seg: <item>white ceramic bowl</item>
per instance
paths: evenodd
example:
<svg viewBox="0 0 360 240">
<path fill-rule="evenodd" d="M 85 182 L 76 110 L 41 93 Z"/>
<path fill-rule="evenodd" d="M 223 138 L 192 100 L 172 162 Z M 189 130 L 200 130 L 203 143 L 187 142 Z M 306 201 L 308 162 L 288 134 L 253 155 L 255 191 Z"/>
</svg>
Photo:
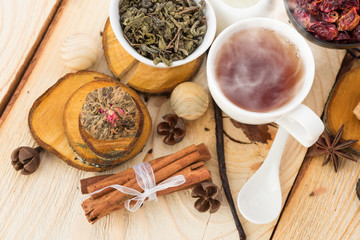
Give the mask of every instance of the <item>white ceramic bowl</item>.
<svg viewBox="0 0 360 240">
<path fill-rule="evenodd" d="M 164 68 L 168 67 L 164 63 L 160 63 L 155 65 L 152 60 L 143 56 L 136 51 L 127 41 L 124 37 L 120 24 L 119 5 L 122 0 L 111 0 L 110 5 L 109 11 L 110 21 L 112 28 L 116 36 L 120 43 L 127 52 L 132 56 L 139 61 L 153 67 Z M 206 6 L 204 11 L 207 21 L 207 31 L 204 37 L 202 44 L 195 49 L 189 56 L 182 60 L 173 61 L 171 67 L 179 66 L 190 62 L 201 56 L 210 46 L 215 36 L 216 30 L 216 17 L 213 9 L 211 5 L 208 0 L 205 0 Z M 198 4 L 201 0 L 193 0 Z"/>
<path fill-rule="evenodd" d="M 217 34 L 218 34 L 231 24 L 243 19 L 247 18 L 256 17 L 261 17 L 265 16 L 269 12 L 269 8 L 270 4 L 268 3 L 273 0 L 259 0 L 254 4 L 248 7 L 239 8 L 230 6 L 222 0 L 209 0 L 214 8 L 217 20 Z M 242 0 L 237 0 L 240 1 Z"/>
</svg>

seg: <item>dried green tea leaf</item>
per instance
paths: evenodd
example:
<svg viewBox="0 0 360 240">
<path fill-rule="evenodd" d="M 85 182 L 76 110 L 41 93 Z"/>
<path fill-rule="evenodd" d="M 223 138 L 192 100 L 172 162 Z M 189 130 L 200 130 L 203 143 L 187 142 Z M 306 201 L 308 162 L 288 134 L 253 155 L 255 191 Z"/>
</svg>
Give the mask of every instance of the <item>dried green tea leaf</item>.
<svg viewBox="0 0 360 240">
<path fill-rule="evenodd" d="M 133 48 L 140 54 L 145 57 L 152 59 L 157 65 L 160 61 L 170 67 L 173 61 L 184 59 L 190 55 L 202 42 L 207 30 L 206 19 L 203 12 L 205 5 L 205 0 L 200 0 L 200 6 L 197 6 L 193 0 L 124 0 L 119 4 L 120 23 L 123 30 L 124 36 Z"/>
<path fill-rule="evenodd" d="M 136 104 L 130 95 L 120 87 L 106 87 L 94 90 L 87 95 L 80 114 L 80 122 L 86 132 L 96 139 L 103 140 L 110 140 L 128 136 L 135 126 L 136 118 Z"/>
</svg>

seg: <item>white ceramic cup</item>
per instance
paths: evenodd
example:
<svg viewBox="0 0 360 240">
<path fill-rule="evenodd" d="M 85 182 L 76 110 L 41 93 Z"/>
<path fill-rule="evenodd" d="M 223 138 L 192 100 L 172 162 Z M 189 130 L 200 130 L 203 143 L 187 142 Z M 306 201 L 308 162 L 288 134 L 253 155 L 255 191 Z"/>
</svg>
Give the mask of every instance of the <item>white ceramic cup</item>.
<svg viewBox="0 0 360 240">
<path fill-rule="evenodd" d="M 207 62 L 207 79 L 209 88 L 212 96 L 219 107 L 228 115 L 232 118 L 240 122 L 248 124 L 263 124 L 275 122 L 281 126 L 293 136 L 298 141 L 303 145 L 308 147 L 315 143 L 324 130 L 324 125 L 318 116 L 309 108 L 302 104 L 303 101 L 308 94 L 313 84 L 315 70 L 315 66 L 313 56 L 309 46 L 299 33 L 289 25 L 274 19 L 266 18 L 249 18 L 237 22 L 231 25 L 222 32 L 215 40 L 209 52 Z M 218 53 L 222 47 L 232 35 L 242 29 L 256 28 L 261 27 L 273 30 L 281 34 L 296 46 L 303 61 L 304 65 L 304 72 L 302 82 L 302 86 L 297 92 L 295 96 L 287 103 L 281 107 L 267 112 L 254 112 L 243 109 L 237 106 L 226 97 L 219 86 L 215 76 L 215 61 Z"/>
<path fill-rule="evenodd" d="M 246 18 L 255 17 L 262 17 L 266 15 L 269 11 L 270 1 L 272 0 L 259 0 L 251 6 L 247 7 L 234 7 L 228 4 L 222 0 L 208 0 L 212 5 L 214 9 L 216 15 L 217 21 L 217 34 L 218 34 L 227 27 L 233 23 Z M 242 1 L 238 0 L 236 1 Z"/>
</svg>

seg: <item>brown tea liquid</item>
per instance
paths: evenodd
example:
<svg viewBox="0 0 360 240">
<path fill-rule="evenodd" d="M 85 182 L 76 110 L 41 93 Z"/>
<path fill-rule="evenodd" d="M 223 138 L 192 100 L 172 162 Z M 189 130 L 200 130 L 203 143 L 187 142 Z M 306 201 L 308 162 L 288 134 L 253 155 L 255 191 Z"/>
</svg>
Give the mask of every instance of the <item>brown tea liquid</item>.
<svg viewBox="0 0 360 240">
<path fill-rule="evenodd" d="M 266 112 L 277 109 L 289 102 L 298 91 L 302 85 L 302 79 L 304 72 L 304 65 L 302 60 L 298 55 L 298 51 L 295 46 L 288 41 L 284 36 L 271 30 L 258 27 L 260 28 L 243 29 L 232 35 L 223 45 L 217 54 L 215 61 L 215 76 L 222 91 L 227 98 L 236 105 L 246 110 L 258 112 Z"/>
</svg>

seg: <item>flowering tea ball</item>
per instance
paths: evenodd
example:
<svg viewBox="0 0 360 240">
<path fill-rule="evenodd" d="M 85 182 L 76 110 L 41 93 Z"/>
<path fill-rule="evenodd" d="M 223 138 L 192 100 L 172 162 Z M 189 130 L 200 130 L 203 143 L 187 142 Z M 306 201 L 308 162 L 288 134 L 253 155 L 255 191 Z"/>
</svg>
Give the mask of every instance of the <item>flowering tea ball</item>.
<svg viewBox="0 0 360 240">
<path fill-rule="evenodd" d="M 89 36 L 85 34 L 74 34 L 66 37 L 62 43 L 61 52 L 61 57 L 64 61 L 65 65 L 75 70 L 83 70 L 88 68 L 92 66 L 95 62 L 98 56 L 98 48 L 97 44 L 95 40 Z"/>
<path fill-rule="evenodd" d="M 192 82 L 186 82 L 177 86 L 174 90 L 171 95 L 170 102 L 171 100 L 171 106 L 176 115 L 184 119 L 189 120 L 195 120 L 201 117 L 207 110 L 209 103 L 209 99 L 208 94 L 203 87 L 196 83 Z"/>
<path fill-rule="evenodd" d="M 110 86 L 94 90 L 87 95 L 80 114 L 80 122 L 86 132 L 96 139 L 103 140 L 108 140 L 117 139 L 123 137 L 130 137 L 137 133 L 138 127 L 136 124 L 136 119 L 137 109 L 136 104 L 131 95 L 119 86 L 115 87 Z"/>
</svg>

